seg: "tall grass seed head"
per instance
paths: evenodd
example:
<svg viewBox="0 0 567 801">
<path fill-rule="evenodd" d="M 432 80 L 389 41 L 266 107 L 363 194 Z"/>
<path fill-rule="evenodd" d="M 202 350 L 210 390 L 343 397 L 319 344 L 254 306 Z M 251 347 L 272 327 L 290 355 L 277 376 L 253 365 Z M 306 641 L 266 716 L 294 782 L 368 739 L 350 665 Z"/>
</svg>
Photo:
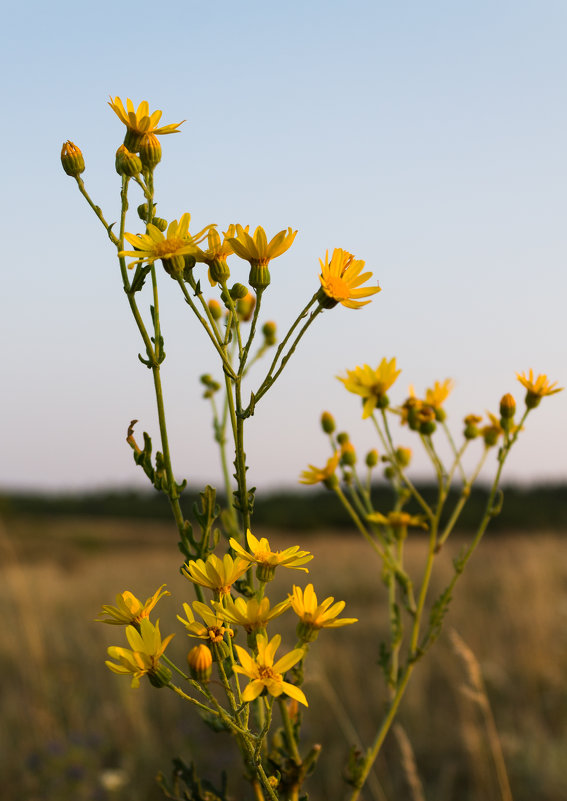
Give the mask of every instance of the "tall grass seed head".
<svg viewBox="0 0 567 801">
<path fill-rule="evenodd" d="M 61 154 L 61 160 L 62 166 L 66 174 L 72 177 L 76 177 L 82 173 L 85 169 L 85 164 L 83 155 L 79 147 L 69 140 L 62 145 Z"/>
</svg>

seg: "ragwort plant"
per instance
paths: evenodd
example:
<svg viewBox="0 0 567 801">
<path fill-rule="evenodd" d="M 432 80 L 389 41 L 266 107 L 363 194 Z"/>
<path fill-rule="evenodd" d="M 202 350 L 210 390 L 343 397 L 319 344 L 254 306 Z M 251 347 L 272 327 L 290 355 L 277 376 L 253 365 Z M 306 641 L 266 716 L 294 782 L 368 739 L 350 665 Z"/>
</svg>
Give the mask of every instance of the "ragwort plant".
<svg viewBox="0 0 567 801">
<path fill-rule="evenodd" d="M 305 334 L 320 314 L 339 305 L 360 310 L 380 288 L 367 283 L 372 276 L 350 252 L 337 248 L 320 260 L 319 285 L 278 344 L 276 324 L 261 320 L 262 298 L 271 285 L 270 263 L 291 248 L 297 232 L 287 227 L 269 239 L 263 228 L 230 224 L 221 236 L 213 223 L 194 233 L 189 212 L 170 222 L 156 216 L 154 174 L 162 156 L 160 137 L 178 132 L 180 123 L 158 127 L 162 112 L 115 97 L 108 103 L 126 129 L 114 161 L 121 182 L 119 223 L 116 231 L 90 196 L 81 177 L 86 165 L 80 149 L 68 140 L 61 150 L 62 165 L 102 224 L 115 250 L 123 288 L 143 344 L 139 359 L 152 373 L 160 435 L 160 450 L 155 451 L 147 432 L 139 445 L 133 419 L 126 435 L 135 460 L 155 488 L 168 497 L 179 535 L 179 547 L 184 559 L 181 570 L 191 586 L 196 600 L 184 602 L 178 619 L 190 640 L 186 667 L 174 663 L 165 653 L 174 633 L 162 637 L 158 619 L 150 620 L 161 597 L 169 594 L 164 585 L 143 603 L 128 590 L 116 595 L 116 605 L 104 605 L 99 621 L 124 627 L 128 647 L 110 646 L 106 663 L 111 671 L 128 676 L 134 689 L 145 675 L 153 686 L 170 690 L 190 706 L 212 730 L 232 732 L 255 799 L 299 799 L 305 778 L 314 770 L 322 746 L 301 741 L 302 708 L 309 705 L 302 687 L 304 662 L 321 630 L 355 624 L 356 618 L 341 617 L 345 604 L 330 597 L 320 601 L 311 582 L 303 588 L 292 582 L 287 598 L 270 598 L 269 587 L 276 570 L 307 574 L 312 555 L 295 544 L 279 552 L 250 531 L 256 489 L 248 486 L 244 431 L 258 404 L 273 387 Z M 356 451 L 345 431 L 337 435 L 332 415 L 324 413 L 320 422 L 330 441 L 331 455 L 324 468 L 309 467 L 299 479 L 306 484 L 322 483 L 335 493 L 375 555 L 388 592 L 389 638 L 381 647 L 379 662 L 389 691 L 389 703 L 372 745 L 362 754 L 353 750 L 341 775 L 351 784 L 350 801 L 357 799 L 388 732 L 415 666 L 438 636 L 455 586 L 501 502 L 499 486 L 503 466 L 529 414 L 544 396 L 560 391 L 543 376 L 517 376 L 527 391 L 522 419 L 515 421 L 515 400 L 508 393 L 501 399 L 499 415 L 466 417 L 462 445 L 454 444 L 443 407 L 452 382 L 437 383 L 420 399 L 413 393 L 399 406 L 391 405 L 387 393 L 399 374 L 395 360 L 382 359 L 377 368 L 357 367 L 339 380 L 363 401 L 363 417 L 372 421 L 386 467 L 385 475 L 394 490 L 395 502 L 391 510 L 376 510 L 372 504 L 371 479 L 380 457 L 374 448 L 367 453 L 365 476 L 358 473 Z M 159 304 L 159 287 L 162 280 L 175 280 L 185 304 L 198 320 L 219 361 L 219 379 L 207 373 L 200 378 L 211 407 L 214 435 L 223 471 L 225 506 L 221 509 L 214 489 L 207 485 L 194 509 L 196 527 L 184 516 L 179 498 L 187 482 L 177 480 L 171 461 L 161 376 L 165 354 Z M 455 561 L 453 578 L 439 598 L 429 599 L 429 586 L 435 557 L 451 534 L 489 452 L 496 451 L 496 470 L 488 502 L 473 541 Z M 411 450 L 394 445 L 391 422 L 397 420 L 412 433 L 430 458 L 437 481 L 436 501 L 426 501 L 407 474 Z M 179 799 L 228 799 L 226 778 L 219 787 L 199 778 L 196 767 L 175 759 L 172 781 L 160 778 L 166 796 Z M 411 526 L 426 529 L 429 544 L 421 579 L 414 585 L 404 566 L 404 541 Z M 283 650 L 277 622 L 283 614 L 297 616 L 297 642 Z M 243 383 L 252 364 L 274 351 L 262 380 L 245 395 Z M 233 255 L 249 263 L 248 286 L 232 282 L 227 259 Z M 476 439 L 482 443 L 477 467 L 468 475 L 462 457 Z M 445 466 L 435 443 L 440 432 L 448 438 L 453 460 Z M 128 214 L 132 189 L 138 196 L 138 222 L 133 225 Z M 447 515 L 448 490 L 458 482 L 460 495 Z M 239 630 L 245 634 L 245 645 L 232 642 Z"/>
</svg>

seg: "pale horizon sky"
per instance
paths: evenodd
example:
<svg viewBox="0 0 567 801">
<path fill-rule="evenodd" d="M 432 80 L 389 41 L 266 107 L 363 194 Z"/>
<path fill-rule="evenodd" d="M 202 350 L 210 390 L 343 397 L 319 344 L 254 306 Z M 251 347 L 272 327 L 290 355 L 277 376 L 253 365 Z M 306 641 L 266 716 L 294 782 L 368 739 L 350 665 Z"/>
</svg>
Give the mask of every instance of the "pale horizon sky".
<svg viewBox="0 0 567 801">
<path fill-rule="evenodd" d="M 265 294 L 265 319 L 275 319 L 280 335 L 318 286 L 319 257 L 339 246 L 364 259 L 383 290 L 360 312 L 339 307 L 321 316 L 254 417 L 248 434 L 249 480 L 260 489 L 294 486 L 307 463 L 323 465 L 330 451 L 317 423 L 324 408 L 349 432 L 361 456 L 376 444 L 371 424 L 361 422 L 360 404 L 335 378 L 354 366 L 396 356 L 403 371 L 390 396 L 402 403 L 412 383 L 420 395 L 433 381 L 453 377 L 456 387 L 446 406 L 457 437 L 464 414 L 497 410 L 501 394 L 512 391 L 521 409 L 524 393 L 514 374 L 532 369 L 567 387 L 566 300 L 567 6 L 562 2 L 370 2 L 173 2 L 128 4 L 103 1 L 88 7 L 66 2 L 20 4 L 7 9 L 1 60 L 6 81 L 3 214 L 5 222 L 2 310 L 4 368 L 0 489 L 66 490 L 147 485 L 124 440 L 132 417 L 158 441 L 151 375 L 136 359 L 141 345 L 121 287 L 114 251 L 102 227 L 60 167 L 60 145 L 69 138 L 81 147 L 86 159 L 85 184 L 109 220 L 117 217 L 120 184 L 113 158 L 125 130 L 106 102 L 110 94 L 163 109 L 163 124 L 186 120 L 179 134 L 162 138 L 163 160 L 155 172 L 158 213 L 170 221 L 189 210 L 195 230 L 213 221 L 224 231 L 230 222 L 263 226 L 270 236 L 289 226 L 300 231 L 291 250 L 271 264 L 272 284 Z M 172 282 L 163 275 L 162 322 L 167 354 L 163 374 L 175 473 L 197 489 L 221 479 L 208 413 L 198 378 L 205 371 L 221 376 L 213 353 Z M 533 414 L 504 474 L 504 482 L 567 482 L 567 394 L 546 398 Z M 232 258 L 234 280 L 247 278 L 246 264 Z M 137 230 L 136 195 L 132 192 L 130 230 Z M 415 474 L 424 478 L 424 459 L 416 457 Z M 418 448 L 405 430 L 399 443 Z"/>
</svg>

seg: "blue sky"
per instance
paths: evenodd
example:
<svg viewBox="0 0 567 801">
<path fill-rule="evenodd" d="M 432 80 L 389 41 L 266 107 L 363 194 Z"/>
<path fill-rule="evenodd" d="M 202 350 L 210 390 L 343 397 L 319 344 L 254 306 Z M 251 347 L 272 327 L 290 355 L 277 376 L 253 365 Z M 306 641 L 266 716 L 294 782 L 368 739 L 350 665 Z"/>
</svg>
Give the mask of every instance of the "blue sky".
<svg viewBox="0 0 567 801">
<path fill-rule="evenodd" d="M 391 399 L 402 401 L 411 382 L 420 394 L 431 382 L 452 376 L 457 384 L 447 407 L 457 433 L 464 413 L 495 410 L 504 391 L 524 398 L 514 373 L 532 368 L 567 386 L 565 321 L 566 267 L 567 106 L 565 102 L 567 7 L 563 2 L 407 2 L 168 3 L 22 4 L 8 9 L 1 57 L 6 86 L 2 208 L 5 224 L 2 306 L 4 377 L 0 486 L 63 489 L 142 483 L 123 438 L 130 418 L 157 435 L 150 374 L 135 358 L 140 347 L 122 290 L 113 252 L 102 228 L 59 165 L 61 142 L 71 138 L 86 154 L 86 186 L 110 220 L 117 217 L 119 184 L 113 160 L 124 130 L 107 104 L 109 93 L 162 109 L 164 123 L 186 120 L 181 134 L 163 138 L 164 157 L 155 174 L 158 211 L 169 220 L 189 210 L 195 225 L 261 224 L 271 235 L 287 225 L 300 230 L 292 249 L 274 263 L 264 308 L 282 332 L 318 285 L 318 260 L 328 248 L 343 247 L 365 260 L 384 290 L 358 313 L 341 307 L 324 314 L 250 424 L 248 442 L 251 482 L 261 487 L 292 486 L 307 463 L 323 464 L 329 450 L 317 422 L 321 410 L 330 409 L 361 451 L 375 445 L 370 425 L 361 423 L 359 402 L 335 379 L 348 368 L 396 356 L 403 371 Z M 176 472 L 197 485 L 219 479 L 218 458 L 209 442 L 210 421 L 197 376 L 206 371 L 220 374 L 211 351 L 173 285 L 163 285 L 162 316 L 168 356 L 163 369 Z M 511 458 L 507 478 L 524 481 L 567 479 L 566 393 L 543 400 Z M 247 277 L 243 265 L 234 264 L 235 279 Z M 399 442 L 412 446 L 406 430 Z"/>
</svg>

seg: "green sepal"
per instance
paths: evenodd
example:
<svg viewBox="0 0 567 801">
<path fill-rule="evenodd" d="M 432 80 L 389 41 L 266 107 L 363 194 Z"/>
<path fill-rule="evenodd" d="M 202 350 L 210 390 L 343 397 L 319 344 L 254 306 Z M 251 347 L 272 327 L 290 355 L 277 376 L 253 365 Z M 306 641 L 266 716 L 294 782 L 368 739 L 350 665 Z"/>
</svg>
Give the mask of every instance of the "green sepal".
<svg viewBox="0 0 567 801">
<path fill-rule="evenodd" d="M 199 297 L 202 293 L 200 282 L 200 278 L 195 285 L 194 290 L 194 295 L 195 297 Z"/>
</svg>

